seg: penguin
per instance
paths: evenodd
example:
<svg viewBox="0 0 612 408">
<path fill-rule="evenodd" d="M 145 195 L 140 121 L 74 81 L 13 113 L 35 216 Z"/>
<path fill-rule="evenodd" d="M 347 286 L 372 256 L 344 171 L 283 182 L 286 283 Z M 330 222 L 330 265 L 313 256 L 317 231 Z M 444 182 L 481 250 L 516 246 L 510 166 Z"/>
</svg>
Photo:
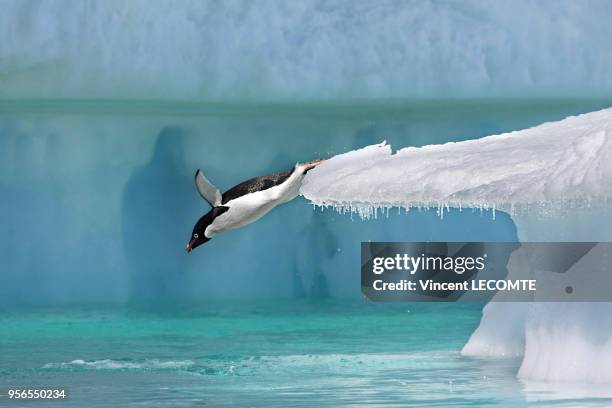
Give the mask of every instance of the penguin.
<svg viewBox="0 0 612 408">
<path fill-rule="evenodd" d="M 262 217 L 278 205 L 289 201 L 297 197 L 305 174 L 325 160 L 317 160 L 302 164 L 297 163 L 292 170 L 253 178 L 238 184 L 222 194 L 204 175 L 199 168 L 195 174 L 195 182 L 196 188 L 201 197 L 213 208 L 202 216 L 195 225 L 188 243 L 185 249 L 189 253 L 199 246 L 207 242 L 216 235 L 225 231 L 242 227 L 255 221 Z"/>
</svg>

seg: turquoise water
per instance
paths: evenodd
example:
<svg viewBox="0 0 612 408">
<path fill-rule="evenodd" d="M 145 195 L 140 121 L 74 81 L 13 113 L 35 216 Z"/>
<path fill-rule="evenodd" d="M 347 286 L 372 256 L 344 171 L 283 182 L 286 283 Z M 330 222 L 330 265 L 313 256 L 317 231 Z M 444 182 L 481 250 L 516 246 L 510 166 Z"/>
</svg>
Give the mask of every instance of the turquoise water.
<svg viewBox="0 0 612 408">
<path fill-rule="evenodd" d="M 0 315 L 2 353 L 0 360 L 2 386 L 67 386 L 70 399 L 56 406 L 143 406 L 167 407 L 200 406 L 281 406 L 376 405 L 515 406 L 522 401 L 521 386 L 514 377 L 518 360 L 484 362 L 460 356 L 459 351 L 479 321 L 481 304 L 376 304 L 363 302 L 311 301 L 278 301 L 243 304 L 218 303 L 197 307 L 156 310 L 83 308 L 6 311 Z"/>
<path fill-rule="evenodd" d="M 495 407 L 546 406 L 565 407 L 606 407 L 612 404 L 608 385 L 537 384 L 520 382 L 516 377 L 520 359 L 481 359 L 460 356 L 460 351 L 479 321 L 482 303 L 439 304 L 425 303 L 379 304 L 360 301 L 335 301 L 279 300 L 262 302 L 229 302 L 149 308 L 54 307 L 4 310 L 0 314 L 0 389 L 11 387 L 67 387 L 69 398 L 60 402 L 20 404 L 0 398 L 0 406 L 105 407 L 109 406 L 132 407 L 268 406 L 384 406 Z"/>
</svg>

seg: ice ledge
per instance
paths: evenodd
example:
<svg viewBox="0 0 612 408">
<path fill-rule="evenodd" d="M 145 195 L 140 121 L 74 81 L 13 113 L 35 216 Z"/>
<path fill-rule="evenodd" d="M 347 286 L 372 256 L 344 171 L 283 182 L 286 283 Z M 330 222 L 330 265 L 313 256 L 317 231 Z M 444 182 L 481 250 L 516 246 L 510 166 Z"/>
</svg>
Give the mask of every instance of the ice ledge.
<svg viewBox="0 0 612 408">
<path fill-rule="evenodd" d="M 606 205 L 612 194 L 612 108 L 567 118 L 562 121 L 547 123 L 528 129 L 468 141 L 400 149 L 394 155 L 390 146 L 384 143 L 337 155 L 308 173 L 300 192 L 315 205 L 332 207 L 341 212 L 355 213 L 365 218 L 375 216 L 381 210 L 397 207 L 406 209 L 417 208 L 435 208 L 442 215 L 445 209 L 452 207 L 503 210 L 512 214 L 523 211 L 553 214 L 577 208 Z"/>
</svg>

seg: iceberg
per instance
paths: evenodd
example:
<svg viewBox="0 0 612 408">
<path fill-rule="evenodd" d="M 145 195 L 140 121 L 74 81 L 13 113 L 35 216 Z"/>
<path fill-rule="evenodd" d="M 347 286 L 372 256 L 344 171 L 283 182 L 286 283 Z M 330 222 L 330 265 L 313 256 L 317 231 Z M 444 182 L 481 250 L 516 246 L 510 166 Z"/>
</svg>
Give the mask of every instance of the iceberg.
<svg viewBox="0 0 612 408">
<path fill-rule="evenodd" d="M 520 156 L 507 154 L 493 142 L 517 137 L 516 149 L 522 148 L 523 156 L 545 161 L 540 177 L 573 180 L 575 187 L 590 194 L 590 204 L 579 197 L 561 218 L 551 215 L 549 202 L 532 210 L 515 212 L 512 219 L 505 212 L 494 218 L 478 211 L 445 211 L 442 223 L 434 212 L 391 213 L 366 223 L 353 221 L 332 211 L 310 211 L 306 201 L 299 199 L 285 205 L 242 231 L 219 237 L 208 250 L 188 258 L 183 251 L 185 231 L 189 232 L 203 205 L 192 185 L 193 169 L 202 166 L 218 186 L 229 187 L 249 176 L 290 168 L 296 162 L 357 149 L 387 138 L 395 145 L 500 133 L 499 129 L 525 128 L 535 123 L 596 109 L 599 103 L 579 103 L 543 112 L 541 105 L 500 105 L 483 113 L 482 104 L 464 110 L 465 104 L 436 105 L 383 118 L 367 114 L 371 107 L 341 120 L 347 110 L 329 111 L 327 104 L 308 111 L 317 113 L 319 121 L 295 116 L 295 110 L 274 110 L 247 114 L 242 111 L 226 111 L 200 117 L 165 111 L 152 104 L 131 108 L 131 105 L 87 106 L 84 111 L 52 106 L 51 112 L 7 104 L 0 116 L 0 206 L 7 235 L 1 241 L 0 305 L 73 303 L 121 304 L 156 299 L 156 302 L 313 296 L 351 299 L 360 292 L 355 272 L 359 266 L 359 241 L 522 241 L 612 240 L 610 211 L 603 198 L 607 192 L 608 110 L 547 125 L 555 135 L 531 128 L 531 138 L 518 133 L 413 150 L 412 165 L 421 172 L 422 178 L 411 177 L 417 191 L 418 183 L 433 185 L 435 179 L 441 193 L 430 194 L 436 204 L 444 205 L 447 196 L 465 207 L 468 203 L 505 206 L 504 199 L 486 186 L 497 161 L 505 170 L 501 175 L 520 173 L 508 163 L 520 163 Z M 609 336 L 607 304 L 562 307 L 492 303 L 486 307 L 480 328 L 474 334 L 465 353 L 473 355 L 520 356 L 524 361 L 521 378 L 607 382 L 607 366 L 604 364 Z M 396 184 L 392 203 L 364 179 L 360 182 L 373 193 L 351 201 L 351 195 L 360 193 L 349 170 L 364 164 L 377 151 L 376 166 L 395 160 L 390 147 L 373 147 L 333 157 L 318 172 L 310 172 L 302 194 L 308 189 L 330 192 L 308 198 L 362 208 L 419 205 L 418 196 L 404 193 L 398 180 L 402 173 L 371 180 L 380 190 Z M 416 163 L 424 151 L 435 166 L 435 151 L 448 152 L 462 146 L 464 155 L 473 152 L 474 166 L 483 171 L 480 188 L 488 195 L 478 196 L 474 189 L 461 197 Z M 591 159 L 578 160 L 581 166 L 563 168 L 552 157 L 580 157 L 573 147 L 583 140 Z M 521 193 L 519 180 L 508 176 L 504 186 L 516 186 L 512 195 L 515 204 L 532 198 Z M 474 183 L 456 166 L 452 185 Z M 580 356 L 582 370 L 561 368 L 570 366 L 570 356 Z M 489 138 L 491 153 L 485 157 L 477 150 Z M 525 156 L 532 142 L 540 146 L 540 155 Z M 573 192 L 560 183 L 551 191 Z M 599 137 L 599 144 L 589 144 L 589 134 Z M 240 165 L 228 162 L 229 151 Z M 529 184 L 541 182 L 533 173 Z M 346 174 L 342 184 L 333 178 Z"/>
<path fill-rule="evenodd" d="M 553 3 L 518 0 L 511 3 L 470 0 L 455 2 L 382 0 L 375 2 L 346 0 L 289 2 L 266 0 L 255 3 L 247 1 L 220 2 L 193 0 L 156 2 L 155 6 L 142 0 L 88 2 L 3 0 L 0 18 L 0 97 L 5 98 L 41 98 L 170 100 L 317 100 L 324 99 L 519 96 L 607 96 L 612 89 L 612 57 L 608 50 L 612 27 L 609 23 L 609 1 L 580 2 L 563 0 Z"/>
<path fill-rule="evenodd" d="M 610 241 L 612 220 L 609 199 L 612 193 L 612 109 L 606 109 L 519 131 L 468 141 L 402 149 L 394 153 L 389 145 L 382 143 L 333 157 L 309 173 L 300 192 L 317 206 L 331 206 L 342 212 L 356 212 L 366 218 L 376 214 L 377 209 L 393 207 L 436 207 L 440 212 L 449 207 L 496 208 L 511 212 L 520 241 Z M 461 352 L 466 356 L 523 358 L 517 376 L 526 382 L 563 383 L 612 383 L 612 303 L 537 302 L 530 303 L 490 303 L 484 308 L 481 322 Z M 530 272 L 521 266 L 522 253 L 518 250 L 510 257 L 508 279 L 516 278 Z M 595 279 L 587 268 L 574 273 L 582 273 L 585 286 L 597 286 L 602 279 Z"/>
</svg>

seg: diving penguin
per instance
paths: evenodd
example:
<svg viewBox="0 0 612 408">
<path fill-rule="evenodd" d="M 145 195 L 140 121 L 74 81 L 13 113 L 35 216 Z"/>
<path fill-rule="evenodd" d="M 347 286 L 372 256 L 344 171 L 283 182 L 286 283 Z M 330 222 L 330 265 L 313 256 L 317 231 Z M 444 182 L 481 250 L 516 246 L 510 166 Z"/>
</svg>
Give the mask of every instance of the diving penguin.
<svg viewBox="0 0 612 408">
<path fill-rule="evenodd" d="M 186 251 L 190 252 L 216 235 L 227 230 L 235 229 L 256 221 L 278 205 L 289 201 L 297 197 L 305 174 L 324 160 L 317 160 L 302 164 L 297 163 L 292 170 L 253 178 L 238 184 L 222 194 L 204 175 L 200 169 L 196 170 L 195 181 L 197 192 L 211 205 L 212 209 L 198 220 L 193 229 Z"/>
</svg>

